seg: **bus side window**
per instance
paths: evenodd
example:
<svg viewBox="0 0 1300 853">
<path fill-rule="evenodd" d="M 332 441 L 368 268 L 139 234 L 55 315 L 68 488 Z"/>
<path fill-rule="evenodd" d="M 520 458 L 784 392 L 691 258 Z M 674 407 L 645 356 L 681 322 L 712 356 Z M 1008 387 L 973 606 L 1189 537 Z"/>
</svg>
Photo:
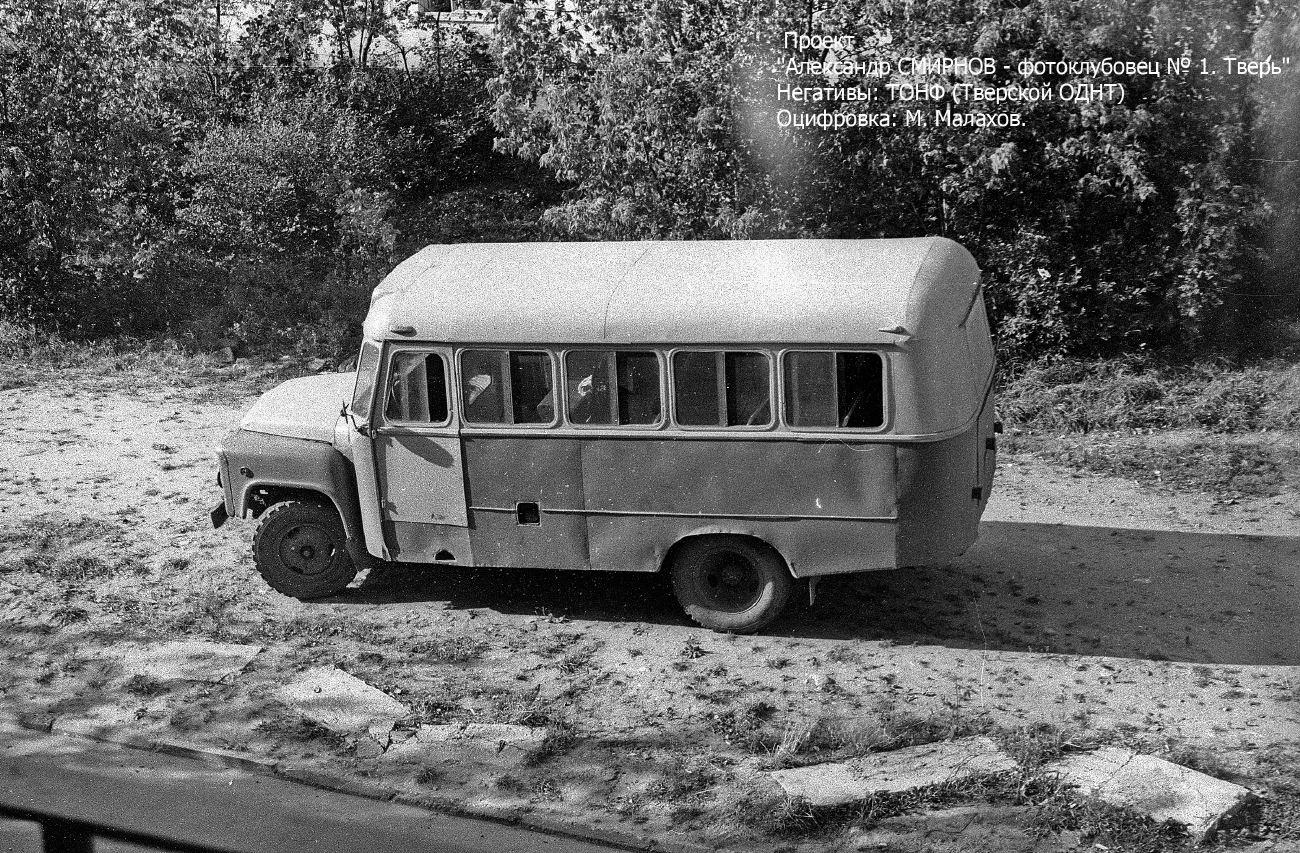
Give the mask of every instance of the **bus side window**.
<svg viewBox="0 0 1300 853">
<path fill-rule="evenodd" d="M 489 350 L 465 350 L 461 356 L 461 380 L 462 408 L 467 422 L 478 424 L 529 424 L 550 423 L 553 419 L 552 373 L 550 355 L 544 352 Z"/>
<path fill-rule="evenodd" d="M 848 352 L 792 352 L 785 355 L 784 364 L 787 421 L 791 426 L 807 428 L 832 428 L 873 429 L 884 424 L 883 359 L 876 353 Z"/>
<path fill-rule="evenodd" d="M 572 351 L 566 357 L 566 395 L 568 420 L 575 424 L 610 425 L 645 425 L 658 423 L 661 411 L 658 360 L 654 352 Z"/>
<path fill-rule="evenodd" d="M 496 424 L 506 423 L 503 390 L 505 372 L 503 368 L 506 352 L 493 350 L 467 350 L 461 355 L 461 405 L 466 421 L 473 423 Z"/>
<path fill-rule="evenodd" d="M 552 372 L 550 355 L 544 352 L 510 352 L 509 363 L 511 386 L 511 406 L 514 424 L 535 423 L 551 423 L 554 418 L 554 396 L 552 392 Z"/>
<path fill-rule="evenodd" d="M 770 424 L 772 419 L 769 368 L 767 356 L 758 353 L 725 353 L 725 384 L 727 407 L 727 426 L 757 426 Z"/>
<path fill-rule="evenodd" d="M 787 420 L 790 425 L 798 427 L 833 427 L 837 424 L 835 375 L 834 364 L 835 354 L 828 352 L 790 352 L 785 357 L 785 384 Z"/>
<path fill-rule="evenodd" d="M 836 359 L 839 412 L 839 426 L 847 428 L 877 428 L 884 424 L 883 400 L 883 361 L 879 355 L 872 353 L 838 353 Z"/>
<path fill-rule="evenodd" d="M 613 399 L 610 393 L 610 362 L 612 353 L 592 351 L 575 351 L 567 354 L 565 363 L 567 379 L 566 388 L 567 417 L 571 424 L 609 425 L 614 423 Z"/>
<path fill-rule="evenodd" d="M 657 423 L 660 419 L 661 407 L 658 357 L 652 352 L 619 352 L 616 356 L 616 373 L 618 385 L 618 422 L 622 425 L 643 425 Z"/>
<path fill-rule="evenodd" d="M 771 423 L 769 362 L 765 355 L 751 352 L 687 351 L 674 354 L 673 369 L 677 423 L 690 426 L 764 426 Z"/>
<path fill-rule="evenodd" d="M 445 370 L 442 358 L 437 353 L 399 352 L 393 358 L 389 375 L 389 394 L 385 414 L 386 420 L 426 423 L 444 423 L 448 417 Z"/>
</svg>

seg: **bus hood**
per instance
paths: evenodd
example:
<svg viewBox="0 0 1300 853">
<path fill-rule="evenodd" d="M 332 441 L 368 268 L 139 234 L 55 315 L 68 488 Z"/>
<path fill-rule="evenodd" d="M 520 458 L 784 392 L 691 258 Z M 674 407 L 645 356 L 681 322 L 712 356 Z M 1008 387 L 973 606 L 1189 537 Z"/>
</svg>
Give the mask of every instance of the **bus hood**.
<svg viewBox="0 0 1300 853">
<path fill-rule="evenodd" d="M 280 436 L 327 442 L 333 442 L 335 427 L 341 412 L 351 394 L 355 381 L 355 372 L 322 374 L 289 380 L 275 387 L 261 396 L 243 418 L 240 425 L 241 429 Z"/>
</svg>

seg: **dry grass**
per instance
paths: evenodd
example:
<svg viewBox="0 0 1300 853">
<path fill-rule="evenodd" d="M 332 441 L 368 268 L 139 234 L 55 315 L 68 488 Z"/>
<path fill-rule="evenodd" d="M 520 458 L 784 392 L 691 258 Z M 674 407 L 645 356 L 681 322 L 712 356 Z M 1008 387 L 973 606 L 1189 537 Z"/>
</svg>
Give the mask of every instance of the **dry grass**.
<svg viewBox="0 0 1300 853">
<path fill-rule="evenodd" d="M 1008 427 L 1003 449 L 1030 452 L 1059 464 L 1177 490 L 1268 496 L 1300 488 L 1300 365 L 1281 362 L 1234 368 L 1212 363 L 1172 366 L 1132 359 L 1095 362 L 1063 361 L 1029 366 L 1005 383 L 999 394 L 999 410 Z"/>
<path fill-rule="evenodd" d="M 999 390 L 999 409 L 1007 422 L 1027 430 L 1086 433 L 1095 431 L 1196 429 L 1219 433 L 1300 429 L 1300 364 L 1279 362 L 1237 368 L 1212 362 L 1189 365 L 1166 365 L 1135 358 L 1100 361 L 1058 361 L 1033 364 L 1012 375 Z"/>
</svg>

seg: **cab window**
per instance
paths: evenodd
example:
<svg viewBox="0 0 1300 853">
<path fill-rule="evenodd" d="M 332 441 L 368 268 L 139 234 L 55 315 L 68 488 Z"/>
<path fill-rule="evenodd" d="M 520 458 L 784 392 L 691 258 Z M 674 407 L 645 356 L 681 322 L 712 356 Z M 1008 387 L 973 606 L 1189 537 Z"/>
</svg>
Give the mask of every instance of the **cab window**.
<svg viewBox="0 0 1300 853">
<path fill-rule="evenodd" d="M 770 374 L 768 357 L 762 353 L 715 351 L 685 351 L 674 354 L 672 366 L 674 387 L 675 418 L 679 424 L 689 426 L 765 426 L 771 423 Z"/>
<path fill-rule="evenodd" d="M 388 421 L 442 424 L 447 422 L 449 414 L 444 361 L 439 354 L 402 351 L 393 356 L 389 372 L 388 395 L 385 416 Z"/>
<path fill-rule="evenodd" d="M 566 354 L 566 411 L 569 422 L 578 425 L 648 425 L 659 423 L 661 410 L 658 357 L 652 352 L 575 351 Z"/>
<path fill-rule="evenodd" d="M 884 425 L 883 359 L 876 353 L 832 352 L 787 352 L 784 359 L 786 418 L 790 426 L 800 428 L 876 429 Z"/>
<path fill-rule="evenodd" d="M 461 400 L 466 421 L 475 424 L 545 424 L 554 421 L 554 401 L 550 354 L 542 352 L 495 350 L 465 350 L 461 356 Z"/>
</svg>

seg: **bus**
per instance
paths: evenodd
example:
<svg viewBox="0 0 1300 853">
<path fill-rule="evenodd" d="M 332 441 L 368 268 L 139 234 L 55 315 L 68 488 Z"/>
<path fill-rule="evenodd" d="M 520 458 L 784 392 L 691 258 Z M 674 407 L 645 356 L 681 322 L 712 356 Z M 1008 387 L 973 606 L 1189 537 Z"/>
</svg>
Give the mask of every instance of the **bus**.
<svg viewBox="0 0 1300 853">
<path fill-rule="evenodd" d="M 854 572 L 945 564 L 975 542 L 995 467 L 994 357 L 977 263 L 951 239 L 911 239 L 469 244 L 428 246 L 397 266 L 373 292 L 355 372 L 290 379 L 261 397 L 217 451 L 223 498 L 212 519 L 260 517 L 252 543 L 256 567 L 273 589 L 303 599 L 335 595 L 374 563 L 668 573 L 684 612 L 702 627 L 735 633 L 758 631 L 780 615 L 797 581 Z"/>
</svg>

